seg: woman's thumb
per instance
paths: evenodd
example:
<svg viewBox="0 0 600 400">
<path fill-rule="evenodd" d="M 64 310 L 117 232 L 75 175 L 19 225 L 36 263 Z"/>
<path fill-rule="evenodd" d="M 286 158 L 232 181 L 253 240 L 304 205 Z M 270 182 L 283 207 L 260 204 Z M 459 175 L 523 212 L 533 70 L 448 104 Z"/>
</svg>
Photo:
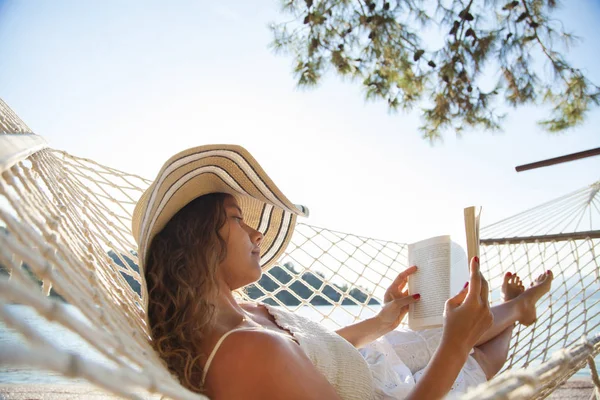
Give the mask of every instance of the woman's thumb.
<svg viewBox="0 0 600 400">
<path fill-rule="evenodd" d="M 394 303 L 401 307 L 403 307 L 408 306 L 408 305 L 419 301 L 420 299 L 420 294 L 416 294 L 408 296 L 398 299 L 394 300 Z"/>
</svg>

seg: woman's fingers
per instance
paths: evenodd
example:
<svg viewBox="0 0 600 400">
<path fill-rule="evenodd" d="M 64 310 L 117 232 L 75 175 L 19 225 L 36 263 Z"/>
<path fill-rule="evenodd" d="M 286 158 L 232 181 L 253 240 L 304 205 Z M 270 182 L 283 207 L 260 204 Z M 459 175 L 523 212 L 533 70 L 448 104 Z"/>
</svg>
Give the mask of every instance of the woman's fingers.
<svg viewBox="0 0 600 400">
<path fill-rule="evenodd" d="M 416 266 L 412 266 L 398 274 L 398 275 L 392 284 L 391 287 L 398 288 L 405 285 L 407 281 L 408 276 L 417 271 L 417 267 Z"/>
<path fill-rule="evenodd" d="M 482 276 L 481 279 L 481 290 L 480 294 L 483 305 L 487 308 L 489 308 L 489 285 L 486 279 Z"/>
<path fill-rule="evenodd" d="M 469 301 L 470 299 L 474 299 L 481 295 L 482 276 L 481 275 L 479 265 L 479 261 L 478 257 L 472 257 L 470 264 L 470 279 L 468 287 L 468 293 L 465 301 Z"/>
<path fill-rule="evenodd" d="M 384 302 L 392 301 L 400 296 L 402 291 L 407 283 L 408 276 L 412 274 L 417 271 L 417 266 L 411 266 L 399 274 L 398 275 L 386 291 L 384 298 Z"/>
<path fill-rule="evenodd" d="M 415 295 L 403 297 L 398 299 L 396 299 L 393 301 L 397 306 L 401 307 L 405 307 L 420 300 L 420 296 L 419 294 L 415 294 Z"/>
<path fill-rule="evenodd" d="M 467 287 L 463 288 L 461 292 L 449 300 L 446 304 L 444 324 L 444 335 L 449 341 L 453 342 L 453 346 L 466 352 L 470 351 L 480 338 L 483 333 L 488 330 L 493 322 L 493 315 L 489 307 L 488 296 L 489 288 L 488 283 L 483 277 L 480 271 L 479 260 L 475 256 L 470 263 L 470 280 Z M 460 299 L 464 299 L 461 304 Z"/>
<path fill-rule="evenodd" d="M 382 323 L 389 328 L 394 329 L 400 324 L 401 320 L 405 317 L 409 310 L 409 305 L 420 300 L 420 295 L 416 294 L 415 295 L 398 298 L 385 303 L 377 316 Z"/>
</svg>

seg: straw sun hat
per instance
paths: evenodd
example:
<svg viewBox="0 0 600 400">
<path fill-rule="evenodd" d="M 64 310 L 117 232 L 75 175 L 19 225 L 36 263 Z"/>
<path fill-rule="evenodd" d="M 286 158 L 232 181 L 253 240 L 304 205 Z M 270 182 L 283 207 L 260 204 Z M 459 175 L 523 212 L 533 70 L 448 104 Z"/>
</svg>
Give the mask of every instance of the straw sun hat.
<svg viewBox="0 0 600 400">
<path fill-rule="evenodd" d="M 245 223 L 265 235 L 261 243 L 261 266 L 264 270 L 269 267 L 280 257 L 290 240 L 295 227 L 297 215 L 308 216 L 308 210 L 305 206 L 295 205 L 288 200 L 247 150 L 238 145 L 206 145 L 185 150 L 171 157 L 163 166 L 154 181 L 141 197 L 136 205 L 132 220 L 132 233 L 138 245 L 138 254 L 141 272 L 145 262 L 149 247 L 153 239 L 176 213 L 193 200 L 203 195 L 219 192 L 234 195 L 243 212 Z"/>
</svg>

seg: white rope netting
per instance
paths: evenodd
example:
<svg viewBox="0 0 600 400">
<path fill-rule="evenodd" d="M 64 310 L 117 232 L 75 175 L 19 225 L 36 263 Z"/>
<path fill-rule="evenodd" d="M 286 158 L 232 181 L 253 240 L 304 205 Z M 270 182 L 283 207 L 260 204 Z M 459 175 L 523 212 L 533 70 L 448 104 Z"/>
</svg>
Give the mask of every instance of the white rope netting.
<svg viewBox="0 0 600 400">
<path fill-rule="evenodd" d="M 183 388 L 171 377 L 149 345 L 140 296 L 134 289 L 139 287 L 140 278 L 135 265 L 134 243 L 129 230 L 129 222 L 135 195 L 140 196 L 139 186 L 147 186 L 147 181 L 132 175 L 119 173 L 117 181 L 106 179 L 116 171 L 61 152 L 42 150 L 4 172 L 0 181 L 0 195 L 3 201 L 0 210 L 0 263 L 11 276 L 0 276 L 0 319 L 9 327 L 23 333 L 31 347 L 28 352 L 10 345 L 0 348 L 2 363 L 27 364 L 56 371 L 69 376 L 81 376 L 117 394 L 133 398 L 147 398 L 138 394 L 140 388 L 178 398 L 200 398 Z M 55 347 L 49 339 L 39 334 L 14 312 L 7 302 L 31 306 L 47 320 L 55 321 L 76 333 L 108 361 L 104 364 L 84 359 L 81 355 L 69 353 Z M 76 318 L 57 297 L 45 297 L 52 287 L 62 298 L 79 309 L 84 318 Z M 42 291 L 36 279 L 43 280 Z"/>
<path fill-rule="evenodd" d="M 150 181 L 57 150 L 39 149 L 30 154 L 23 150 L 43 143 L 0 101 L 0 140 L 11 141 L 11 157 L 0 155 L 3 167 L 0 186 L 0 322 L 22 334 L 24 341 L 18 345 L 0 345 L 0 366 L 27 366 L 55 371 L 66 376 L 83 378 L 113 393 L 130 398 L 147 398 L 153 394 L 176 399 L 199 399 L 205 397 L 187 391 L 170 375 L 147 342 L 148 334 L 142 307 L 145 290 L 141 288 L 134 242 L 130 232 L 131 213 L 138 198 Z M 541 398 L 599 353 L 597 338 L 592 336 L 598 329 L 598 263 L 595 256 L 599 238 L 583 238 L 561 241 L 556 238 L 551 242 L 491 244 L 482 248 L 482 263 L 491 288 L 500 287 L 501 278 L 506 271 L 516 272 L 528 279 L 550 268 L 556 273 L 552 292 L 543 298 L 538 321 L 534 326 L 516 329 L 506 372 L 477 391 L 479 399 L 485 393 L 509 393 L 506 398 Z M 304 314 L 332 328 L 364 318 L 376 312 L 384 292 L 398 272 L 407 267 L 407 245 L 342 233 L 299 223 L 287 252 L 278 265 L 267 271 L 258 283 L 248 288 L 244 297 L 282 306 Z M 14 303 L 30 307 L 47 320 L 56 322 L 76 334 L 107 361 L 98 361 L 56 346 L 13 309 Z M 482 237 L 492 237 L 488 233 L 505 232 L 505 227 L 493 226 L 482 231 Z M 74 316 L 70 309 L 74 305 L 81 311 L 81 317 Z M 21 158 L 17 163 L 14 156 L 21 146 Z M 492 301 L 499 301 L 498 292 L 492 291 Z M 594 195 L 590 205 L 599 209 Z M 555 349 L 561 357 L 550 358 Z M 579 343 L 583 335 L 591 337 Z M 561 349 L 572 345 L 570 352 Z"/>
<path fill-rule="evenodd" d="M 600 252 L 600 181 L 482 229 L 481 236 L 482 270 L 490 283 L 492 304 L 501 301 L 500 286 L 505 272 L 513 272 L 530 280 L 550 269 L 555 276 L 550 293 L 542 298 L 538 306 L 538 321 L 530 327 L 519 326 L 514 331 L 508 360 L 503 370 L 512 372 L 502 374 L 486 387 L 489 393 L 511 392 L 510 398 L 543 398 L 550 394 L 555 387 L 587 365 L 591 367 L 587 372 L 597 381 L 594 358 L 599 352 L 599 337 L 594 335 L 600 331 L 600 262 L 597 257 Z M 529 367 L 526 372 L 515 372 L 515 368 Z M 472 399 L 486 398 L 480 391 Z M 566 352 L 564 348 L 572 348 L 573 352 Z"/>
</svg>

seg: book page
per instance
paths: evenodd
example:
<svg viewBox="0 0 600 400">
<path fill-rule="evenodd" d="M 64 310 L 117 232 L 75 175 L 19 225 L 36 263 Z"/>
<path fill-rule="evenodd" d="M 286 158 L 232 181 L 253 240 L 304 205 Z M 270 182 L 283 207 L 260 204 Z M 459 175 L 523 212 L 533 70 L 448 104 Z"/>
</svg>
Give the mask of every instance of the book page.
<svg viewBox="0 0 600 400">
<path fill-rule="evenodd" d="M 419 301 L 410 305 L 408 323 L 410 328 L 414 330 L 424 329 L 443 325 L 443 315 L 445 303 L 450 296 L 450 284 L 451 270 L 450 265 L 451 259 L 451 245 L 450 236 L 439 236 L 408 245 L 408 258 L 409 266 L 416 265 L 419 270 L 408 277 L 408 284 L 409 296 L 418 293 L 422 296 Z"/>
<path fill-rule="evenodd" d="M 472 206 L 464 209 L 464 216 L 465 230 L 467 243 L 467 247 L 468 263 L 475 256 L 479 257 L 480 253 L 479 252 L 479 224 L 481 209 L 481 207 L 474 207 Z"/>
</svg>

